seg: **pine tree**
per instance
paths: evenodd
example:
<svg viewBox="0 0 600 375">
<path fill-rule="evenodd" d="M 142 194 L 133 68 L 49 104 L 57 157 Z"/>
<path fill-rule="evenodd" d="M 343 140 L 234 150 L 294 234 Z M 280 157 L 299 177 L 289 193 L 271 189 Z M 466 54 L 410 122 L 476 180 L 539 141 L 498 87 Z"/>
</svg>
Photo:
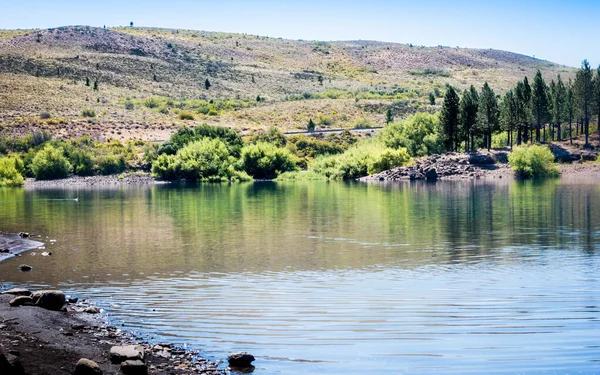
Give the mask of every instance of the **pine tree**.
<svg viewBox="0 0 600 375">
<path fill-rule="evenodd" d="M 89 77 L 86 77 L 86 81 L 85 85 L 89 87 L 90 85 L 90 81 Z"/>
<path fill-rule="evenodd" d="M 429 99 L 430 105 L 435 105 L 436 103 L 436 98 L 434 94 L 435 93 L 430 93 L 429 95 Z"/>
<path fill-rule="evenodd" d="M 459 140 L 458 134 L 460 106 L 460 99 L 453 86 L 448 86 L 446 92 L 443 103 L 440 118 L 441 125 L 444 133 L 446 150 L 448 151 L 452 151 L 456 150 Z"/>
<path fill-rule="evenodd" d="M 566 109 L 566 114 L 568 118 L 569 124 L 569 136 L 570 144 L 573 145 L 572 136 L 572 124 L 574 116 L 574 101 L 573 84 L 570 78 L 566 92 L 566 101 L 565 105 Z"/>
<path fill-rule="evenodd" d="M 507 137 L 508 143 L 512 150 L 513 146 L 513 132 L 515 128 L 518 123 L 519 118 L 518 113 L 518 106 L 517 99 L 513 91 L 509 90 L 504 96 L 502 101 L 501 110 L 501 122 L 504 128 L 507 132 Z"/>
<path fill-rule="evenodd" d="M 593 81 L 594 83 L 594 102 L 598 117 L 598 132 L 600 136 L 600 66 L 599 66 L 596 72 L 596 74 Z"/>
<path fill-rule="evenodd" d="M 389 124 L 393 122 L 394 120 L 394 118 L 393 113 L 391 108 L 387 108 L 389 109 L 386 112 L 386 124 Z"/>
<path fill-rule="evenodd" d="M 97 91 L 99 88 L 99 83 L 97 79 L 94 82 L 93 89 Z"/>
<path fill-rule="evenodd" d="M 315 130 L 315 124 L 312 119 L 310 119 L 307 127 L 308 132 L 313 133 Z"/>
<path fill-rule="evenodd" d="M 557 126 L 557 135 L 556 139 L 560 142 L 562 137 L 561 126 L 562 123 L 565 119 L 566 99 L 566 94 L 567 94 L 565 86 L 559 73 L 557 78 L 557 82 L 552 91 L 552 119 L 553 123 Z"/>
<path fill-rule="evenodd" d="M 469 90 L 464 90 L 460 104 L 460 135 L 464 137 L 465 145 L 465 150 L 466 152 L 474 150 L 474 133 L 476 126 L 479 100 L 479 96 L 474 86 L 471 86 Z"/>
<path fill-rule="evenodd" d="M 523 108 L 525 111 L 524 116 L 525 124 L 524 122 L 525 129 L 524 133 L 523 142 L 527 143 L 527 141 L 533 139 L 532 113 L 532 90 L 530 85 L 528 81 L 528 77 L 525 77 L 523 81 L 523 95 L 522 100 Z"/>
<path fill-rule="evenodd" d="M 585 133 L 585 145 L 589 147 L 589 134 L 590 112 L 591 106 L 593 102 L 593 80 L 592 82 L 593 75 L 592 70 L 588 61 L 584 60 L 580 69 L 577 73 L 574 84 L 574 98 L 576 109 L 583 115 L 582 123 Z"/>
<path fill-rule="evenodd" d="M 208 90 L 209 90 L 212 85 L 211 84 L 208 78 L 205 81 L 205 89 Z"/>
<path fill-rule="evenodd" d="M 549 117 L 549 101 L 547 93 L 548 90 L 546 84 L 543 79 L 540 71 L 538 70 L 534 79 L 533 85 L 532 106 L 532 113 L 535 121 L 536 139 L 537 143 L 541 141 L 541 131 L 542 127 L 547 121 Z"/>
<path fill-rule="evenodd" d="M 490 150 L 491 146 L 491 140 L 492 134 L 499 128 L 499 112 L 498 103 L 496 95 L 487 82 L 485 82 L 479 98 L 478 118 L 478 125 L 484 135 L 485 144 L 487 149 Z"/>
<path fill-rule="evenodd" d="M 260 96 L 259 95 L 256 97 L 256 101 L 258 102 L 262 102 L 260 101 L 262 100 Z"/>
</svg>

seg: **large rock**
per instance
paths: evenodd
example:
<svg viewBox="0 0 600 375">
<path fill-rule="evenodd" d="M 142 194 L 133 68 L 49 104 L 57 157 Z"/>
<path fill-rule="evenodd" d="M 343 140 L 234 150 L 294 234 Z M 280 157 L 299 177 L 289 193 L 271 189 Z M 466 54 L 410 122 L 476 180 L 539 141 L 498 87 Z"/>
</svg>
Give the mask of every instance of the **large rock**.
<svg viewBox="0 0 600 375">
<path fill-rule="evenodd" d="M 424 170 L 424 173 L 427 180 L 434 181 L 438 179 L 438 175 L 437 170 L 435 167 L 429 167 Z"/>
<path fill-rule="evenodd" d="M 102 375 L 102 372 L 99 366 L 96 362 L 83 358 L 77 362 L 73 375 Z"/>
<path fill-rule="evenodd" d="M 2 294 L 6 294 L 18 296 L 31 296 L 32 293 L 29 290 L 21 288 L 15 288 L 2 292 Z"/>
<path fill-rule="evenodd" d="M 469 163 L 472 164 L 484 165 L 495 164 L 495 160 L 494 159 L 491 155 L 485 154 L 475 153 L 473 153 L 469 155 Z"/>
<path fill-rule="evenodd" d="M 254 356 L 246 352 L 241 352 L 237 353 L 234 353 L 228 356 L 228 360 L 230 367 L 241 368 L 243 368 L 250 367 L 252 362 L 256 359 L 255 358 Z"/>
<path fill-rule="evenodd" d="M 9 302 L 10 307 L 14 307 L 26 305 L 30 305 L 34 302 L 33 301 L 32 297 L 28 296 L 17 296 Z"/>
<path fill-rule="evenodd" d="M 128 360 L 138 360 L 143 362 L 145 357 L 145 351 L 142 346 L 132 345 L 125 346 L 113 346 L 110 350 L 110 358 L 111 362 L 115 364 L 119 364 Z"/>
<path fill-rule="evenodd" d="M 128 360 L 121 363 L 121 372 L 126 375 L 148 375 L 148 369 L 146 365 L 140 360 Z"/>
<path fill-rule="evenodd" d="M 57 311 L 61 310 L 66 303 L 66 299 L 65 294 L 61 291 L 37 291 L 32 296 L 33 302 L 36 306 L 44 308 L 49 310 L 53 310 Z"/>
</svg>

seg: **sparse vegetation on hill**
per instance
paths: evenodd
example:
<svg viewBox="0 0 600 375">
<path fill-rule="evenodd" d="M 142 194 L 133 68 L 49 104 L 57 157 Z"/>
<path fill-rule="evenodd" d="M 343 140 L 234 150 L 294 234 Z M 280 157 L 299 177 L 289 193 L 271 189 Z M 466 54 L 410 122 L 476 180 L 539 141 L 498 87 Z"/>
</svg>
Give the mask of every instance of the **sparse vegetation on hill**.
<svg viewBox="0 0 600 375">
<path fill-rule="evenodd" d="M 567 78 L 573 74 L 571 69 L 520 55 L 501 51 L 448 48 L 432 48 L 377 42 L 314 42 L 287 40 L 238 34 L 133 27 L 106 29 L 81 26 L 70 26 L 45 30 L 0 32 L 0 87 L 0 126 L 4 133 L 19 134 L 44 130 L 58 136 L 80 136 L 88 134 L 100 138 L 163 140 L 191 118 L 211 124 L 244 129 L 267 129 L 274 125 L 286 130 L 305 129 L 310 119 L 315 120 L 316 128 L 347 127 L 362 119 L 383 127 L 389 109 L 397 120 L 419 111 L 435 112 L 440 108 L 430 100 L 429 93 L 442 91 L 447 83 L 462 89 L 486 81 L 499 92 L 503 92 L 525 75 L 532 76 L 538 68 L 546 75 L 556 75 L 559 71 Z M 53 113 L 53 118 L 41 118 L 39 113 Z M 81 115 L 85 109 L 96 117 Z"/>
</svg>

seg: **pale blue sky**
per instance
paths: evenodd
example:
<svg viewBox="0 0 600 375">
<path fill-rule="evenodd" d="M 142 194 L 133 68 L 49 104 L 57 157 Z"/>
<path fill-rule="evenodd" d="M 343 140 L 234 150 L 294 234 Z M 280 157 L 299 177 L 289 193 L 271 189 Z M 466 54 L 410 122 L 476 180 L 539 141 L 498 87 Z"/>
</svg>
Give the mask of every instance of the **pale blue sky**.
<svg viewBox="0 0 600 375">
<path fill-rule="evenodd" d="M 247 33 L 294 39 L 319 40 L 376 40 L 433 46 L 438 45 L 501 49 L 530 55 L 567 65 L 578 66 L 585 57 L 595 66 L 600 62 L 600 51 L 598 47 L 600 0 L 545 1 L 539 0 L 474 1 L 460 0 L 451 1 L 431 0 L 427 1 L 355 0 L 306 1 L 240 0 L 207 1 L 177 0 L 166 1 L 150 0 L 116 1 L 34 0 L 24 1 L 0 0 L 0 28 L 43 28 L 79 24 L 98 26 L 128 25 L 131 20 L 138 26 L 149 26 Z"/>
</svg>

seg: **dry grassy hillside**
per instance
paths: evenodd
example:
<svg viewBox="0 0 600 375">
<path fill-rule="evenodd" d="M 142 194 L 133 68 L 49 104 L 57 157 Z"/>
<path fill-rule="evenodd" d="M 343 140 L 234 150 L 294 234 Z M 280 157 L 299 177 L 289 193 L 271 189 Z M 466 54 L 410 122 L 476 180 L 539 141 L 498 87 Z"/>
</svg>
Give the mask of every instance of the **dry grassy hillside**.
<svg viewBox="0 0 600 375">
<path fill-rule="evenodd" d="M 275 125 L 287 130 L 304 128 L 309 119 L 314 119 L 320 128 L 382 125 L 388 107 L 399 117 L 420 110 L 434 111 L 438 106 L 428 104 L 431 91 L 439 96 L 447 83 L 463 88 L 488 81 L 497 92 L 502 92 L 527 75 L 532 77 L 539 68 L 548 80 L 560 73 L 567 78 L 573 74 L 572 69 L 510 52 L 441 47 L 430 48 L 399 44 L 364 41 L 336 42 L 295 41 L 239 34 L 144 28 L 122 28 L 108 29 L 79 26 L 70 26 L 45 30 L 18 30 L 0 31 L 0 125 L 2 133 L 16 133 L 44 129 L 59 135 L 89 134 L 122 138 L 163 139 L 173 130 L 185 123 L 200 122 L 236 127 L 247 130 L 264 128 Z M 94 111 L 95 117 L 82 116 L 84 109 Z M 204 85 L 207 79 L 211 82 L 208 90 Z M 179 119 L 192 116 L 193 120 Z"/>
</svg>

